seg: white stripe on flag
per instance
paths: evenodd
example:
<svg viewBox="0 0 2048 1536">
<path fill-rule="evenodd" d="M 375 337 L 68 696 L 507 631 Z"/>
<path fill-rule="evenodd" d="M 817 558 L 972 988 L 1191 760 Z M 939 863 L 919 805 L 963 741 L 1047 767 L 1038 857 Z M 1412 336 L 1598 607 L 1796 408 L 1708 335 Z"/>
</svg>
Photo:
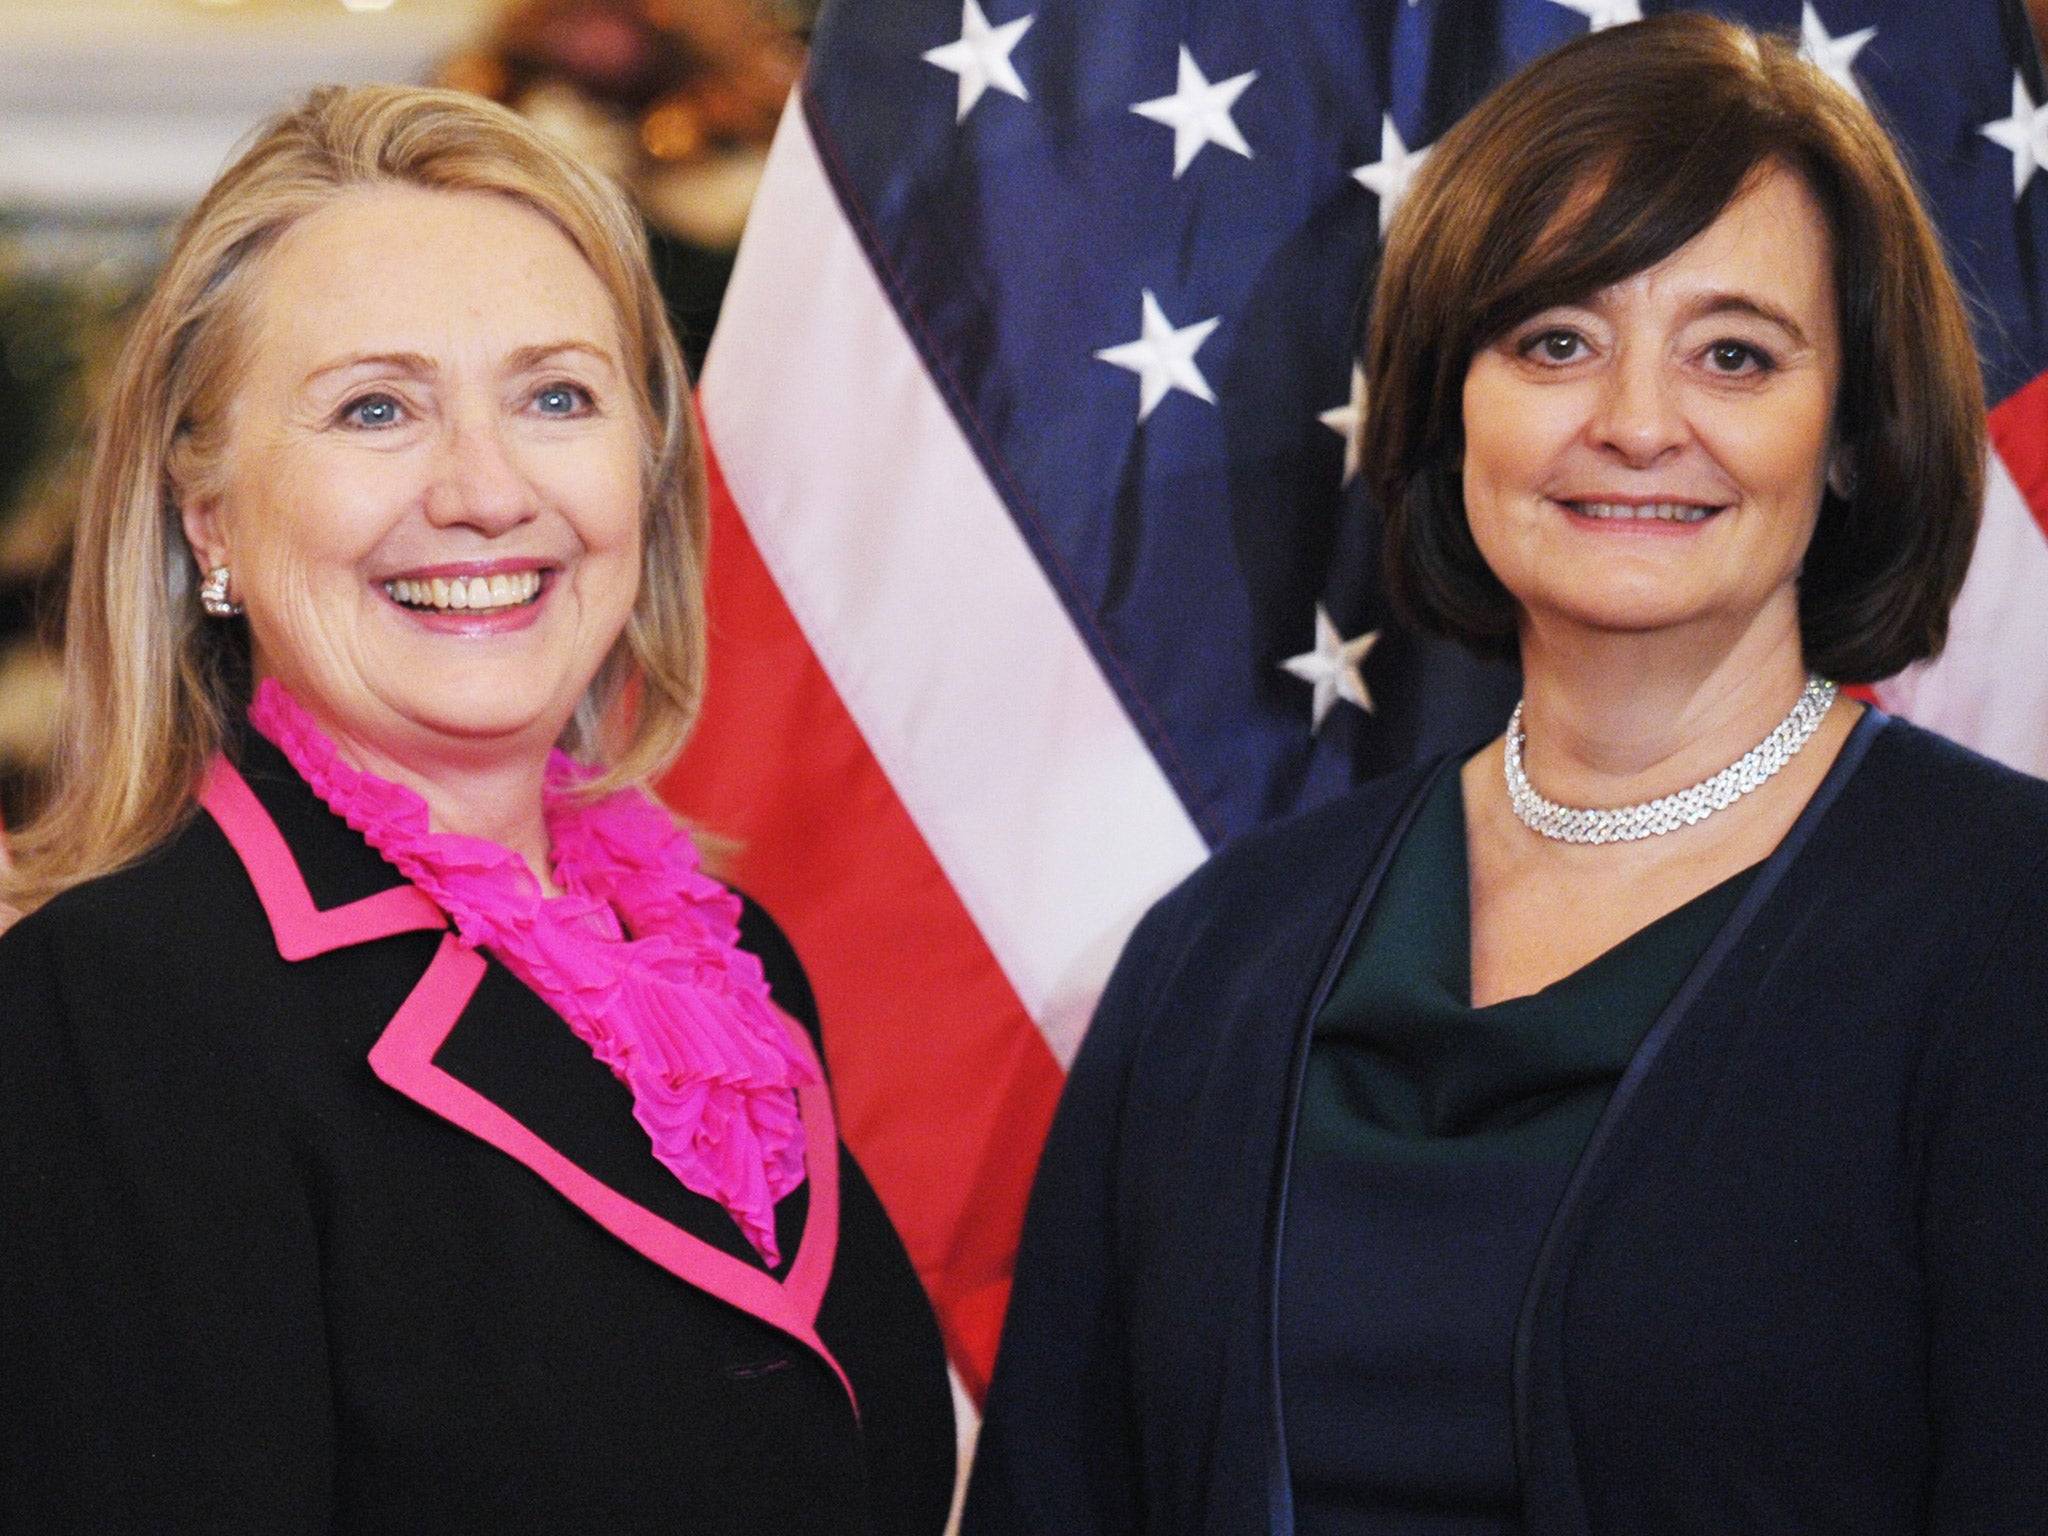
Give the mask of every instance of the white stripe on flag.
<svg viewBox="0 0 2048 1536">
<path fill-rule="evenodd" d="M 934 386 L 858 244 L 827 181 L 795 97 L 771 150 L 701 385 L 708 432 L 738 509 L 819 660 L 966 909 L 1062 1066 L 1070 1061 L 1116 954 L 1142 911 L 1207 856 L 1201 837 L 1103 677 Z"/>
<path fill-rule="evenodd" d="M 1983 523 L 1967 579 L 1953 613 L 1948 644 L 1941 656 L 1880 685 L 1875 692 L 1883 707 L 2022 770 L 2048 777 L 2048 540 L 1996 451 L 1990 453 Z"/>
</svg>

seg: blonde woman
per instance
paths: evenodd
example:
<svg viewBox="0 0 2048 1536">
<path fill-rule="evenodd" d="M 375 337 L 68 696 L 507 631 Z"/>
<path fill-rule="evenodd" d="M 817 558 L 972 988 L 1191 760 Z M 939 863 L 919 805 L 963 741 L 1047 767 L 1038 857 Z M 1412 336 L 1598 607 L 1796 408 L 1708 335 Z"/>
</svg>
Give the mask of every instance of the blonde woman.
<svg viewBox="0 0 2048 1536">
<path fill-rule="evenodd" d="M 69 621 L 66 752 L 54 807 L 21 837 L 8 897 L 29 912 L 0 944 L 0 1512 L 11 1529 L 60 1530 L 937 1532 L 954 1480 L 950 1404 L 936 1325 L 888 1219 L 836 1136 L 803 972 L 768 918 L 699 872 L 689 839 L 637 787 L 684 739 L 702 679 L 703 488 L 685 382 L 630 212 L 618 195 L 500 109 L 451 94 L 379 88 L 319 93 L 266 131 L 192 214 L 121 360 L 85 496 Z"/>
</svg>

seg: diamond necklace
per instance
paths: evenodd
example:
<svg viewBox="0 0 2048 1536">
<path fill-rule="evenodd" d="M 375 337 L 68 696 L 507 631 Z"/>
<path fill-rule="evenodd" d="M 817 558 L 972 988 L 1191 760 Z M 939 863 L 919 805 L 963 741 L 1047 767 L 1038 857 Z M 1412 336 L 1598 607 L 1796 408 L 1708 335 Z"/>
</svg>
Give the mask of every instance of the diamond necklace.
<svg viewBox="0 0 2048 1536">
<path fill-rule="evenodd" d="M 1836 684 L 1811 675 L 1793 709 L 1769 735 L 1735 763 L 1689 788 L 1650 801 L 1611 809 L 1570 808 L 1545 798 L 1531 785 L 1523 766 L 1522 703 L 1518 701 L 1506 732 L 1504 758 L 1506 783 L 1514 813 L 1525 826 L 1546 838 L 1570 843 L 1593 844 L 1634 841 L 1692 826 L 1754 791 L 1788 764 L 1818 729 L 1837 695 Z"/>
</svg>

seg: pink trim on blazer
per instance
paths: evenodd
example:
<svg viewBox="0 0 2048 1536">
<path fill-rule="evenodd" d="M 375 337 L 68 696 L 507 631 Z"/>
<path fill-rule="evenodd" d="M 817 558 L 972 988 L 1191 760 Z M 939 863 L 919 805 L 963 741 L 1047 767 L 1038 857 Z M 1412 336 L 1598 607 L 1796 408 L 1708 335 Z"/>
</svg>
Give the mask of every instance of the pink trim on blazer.
<svg viewBox="0 0 2048 1536">
<path fill-rule="evenodd" d="M 323 910 L 316 908 L 287 844 L 240 773 L 224 758 L 216 757 L 200 790 L 199 801 L 220 827 L 243 862 L 271 924 L 281 957 L 294 962 L 334 950 L 403 932 L 448 927 L 447 919 L 421 891 L 406 883 L 344 906 Z"/>
<path fill-rule="evenodd" d="M 434 1064 L 433 1058 L 454 1028 L 486 970 L 485 958 L 448 933 L 424 973 L 368 1054 L 375 1076 L 398 1092 L 525 1165 L 614 1236 L 680 1279 L 787 1333 L 823 1358 L 854 1398 L 850 1381 L 814 1328 L 836 1257 L 839 1205 L 838 1135 L 829 1090 L 821 1085 L 798 1090 L 811 1192 L 803 1234 L 786 1278 L 781 1282 L 672 1224 L 595 1178 L 494 1102 Z M 316 909 L 290 848 L 237 769 L 217 757 L 198 797 L 243 861 L 271 924 L 281 956 L 292 961 L 403 932 L 447 928 L 447 919 L 423 893 L 407 883 L 337 908 Z M 806 1031 L 783 1016 L 800 1051 L 818 1065 Z"/>
</svg>

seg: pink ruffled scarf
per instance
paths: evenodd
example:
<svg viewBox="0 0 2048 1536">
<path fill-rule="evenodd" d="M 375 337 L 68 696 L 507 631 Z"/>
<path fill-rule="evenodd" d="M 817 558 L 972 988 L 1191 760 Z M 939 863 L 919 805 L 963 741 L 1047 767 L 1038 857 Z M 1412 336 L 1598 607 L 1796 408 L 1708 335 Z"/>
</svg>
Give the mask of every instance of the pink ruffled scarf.
<svg viewBox="0 0 2048 1536">
<path fill-rule="evenodd" d="M 318 796 L 450 917 L 464 946 L 485 948 L 552 1006 L 632 1093 L 635 1116 L 652 1140 L 654 1154 L 686 1187 L 720 1202 L 771 1268 L 780 1263 L 773 1207 L 804 1179 L 804 1132 L 795 1090 L 819 1078 L 773 1007 L 759 960 L 737 947 L 738 898 L 702 872 L 689 835 L 637 788 L 586 803 L 573 792 L 595 774 L 557 751 L 547 765 L 544 810 L 560 897 L 547 898 L 521 856 L 489 840 L 431 832 L 427 803 L 410 790 L 353 768 L 287 690 L 268 679 L 258 687 L 249 718 L 285 755 Z"/>
</svg>

